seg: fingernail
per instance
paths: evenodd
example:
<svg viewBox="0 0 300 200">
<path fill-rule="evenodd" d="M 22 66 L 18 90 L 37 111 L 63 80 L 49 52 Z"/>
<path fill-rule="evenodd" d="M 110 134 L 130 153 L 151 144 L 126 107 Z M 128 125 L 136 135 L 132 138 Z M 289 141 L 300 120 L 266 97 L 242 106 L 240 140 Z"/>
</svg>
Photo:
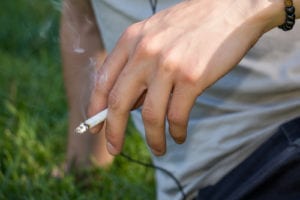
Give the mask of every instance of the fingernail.
<svg viewBox="0 0 300 200">
<path fill-rule="evenodd" d="M 157 156 L 162 156 L 166 153 L 165 150 L 159 150 L 151 149 L 152 153 Z"/>
<path fill-rule="evenodd" d="M 107 142 L 107 149 L 109 153 L 113 155 L 117 155 L 119 153 L 113 145 L 109 142 Z"/>
</svg>

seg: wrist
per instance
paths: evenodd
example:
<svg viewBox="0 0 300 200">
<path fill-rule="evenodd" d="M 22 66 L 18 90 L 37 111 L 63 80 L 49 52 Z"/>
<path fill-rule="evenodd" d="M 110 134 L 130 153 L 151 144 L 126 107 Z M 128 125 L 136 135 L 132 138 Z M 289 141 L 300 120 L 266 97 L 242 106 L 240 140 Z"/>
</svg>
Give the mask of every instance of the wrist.
<svg viewBox="0 0 300 200">
<path fill-rule="evenodd" d="M 285 13 L 284 8 L 285 8 L 284 4 L 284 0 L 255 0 L 250 2 L 255 5 L 252 5 L 255 11 L 255 14 L 250 18 L 249 23 L 250 24 L 254 26 L 259 30 L 261 34 L 263 34 L 276 27 L 284 23 L 285 19 Z"/>
<path fill-rule="evenodd" d="M 286 18 L 285 5 L 284 0 L 267 0 L 265 4 L 264 3 L 265 7 L 261 10 L 263 11 L 259 13 L 255 19 L 257 22 L 261 24 L 262 29 L 262 33 L 264 33 L 285 23 Z M 300 0 L 293 0 L 293 2 L 296 12 L 295 11 L 296 19 L 300 17 Z"/>
</svg>

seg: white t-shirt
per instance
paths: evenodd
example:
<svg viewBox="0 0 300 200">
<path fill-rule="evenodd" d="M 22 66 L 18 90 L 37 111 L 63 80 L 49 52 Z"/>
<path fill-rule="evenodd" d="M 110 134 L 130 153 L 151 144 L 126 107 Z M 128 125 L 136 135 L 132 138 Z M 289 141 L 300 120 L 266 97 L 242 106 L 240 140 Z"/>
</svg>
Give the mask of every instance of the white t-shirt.
<svg viewBox="0 0 300 200">
<path fill-rule="evenodd" d="M 284 122 L 300 115 L 300 26 L 296 24 L 293 31 L 285 32 L 275 29 L 265 34 L 249 52 L 237 67 L 204 92 L 197 100 L 191 113 L 188 130 L 188 136 L 186 142 L 181 145 L 175 143 L 167 133 L 167 154 L 161 157 L 152 156 L 154 163 L 168 170 L 178 178 L 183 186 L 186 193 L 190 199 L 196 195 L 198 189 L 215 183 L 219 180 L 230 170 L 239 164 L 263 142 L 272 135 L 277 127 Z M 122 32 L 131 24 L 151 16 L 152 11 L 148 0 L 92 0 L 97 20 L 100 27 L 106 50 L 111 51 Z M 174 181 L 164 173 L 156 171 L 157 183 L 157 198 L 163 200 L 176 200 L 182 197 Z M 144 138 L 144 129 L 139 109 L 132 114 L 136 126 Z M 181 1 L 177 0 L 158 0 L 158 10 L 166 8 Z"/>
</svg>

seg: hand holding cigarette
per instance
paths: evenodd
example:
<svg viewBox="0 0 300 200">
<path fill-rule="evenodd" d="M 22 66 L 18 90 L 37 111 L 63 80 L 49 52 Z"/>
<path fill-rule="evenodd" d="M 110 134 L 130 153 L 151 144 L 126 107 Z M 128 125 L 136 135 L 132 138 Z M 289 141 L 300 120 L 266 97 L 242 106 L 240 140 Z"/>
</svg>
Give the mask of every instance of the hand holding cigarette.
<svg viewBox="0 0 300 200">
<path fill-rule="evenodd" d="M 105 134 L 107 141 L 107 149 L 111 154 L 116 155 L 120 153 L 124 144 L 126 127 L 132 109 L 138 103 L 143 104 L 141 113 L 147 142 L 152 151 L 156 155 L 163 155 L 166 151 L 166 128 L 165 123 L 167 119 L 169 132 L 176 143 L 183 143 L 186 138 L 190 112 L 196 100 L 201 93 L 231 70 L 254 44 L 270 24 L 258 22 L 254 23 L 252 14 L 248 13 L 242 17 L 213 17 L 217 16 L 224 16 L 224 10 L 228 16 L 236 11 L 237 7 L 229 2 L 207 1 L 184 1 L 162 11 L 143 21 L 129 26 L 121 36 L 115 47 L 109 55 L 104 63 L 97 71 L 97 79 L 91 97 L 90 110 L 94 112 L 107 106 L 110 110 L 106 122 Z M 84 122 L 77 132 L 83 132 L 95 124 L 94 117 Z M 214 8 L 213 12 L 201 9 L 208 6 Z M 243 6 L 246 11 L 251 4 L 247 1 Z M 259 7 L 255 12 L 260 13 L 264 7 Z M 199 9 L 204 11 L 199 13 Z M 228 23 L 228 19 L 233 20 Z M 254 26 L 258 30 L 253 30 Z"/>
</svg>

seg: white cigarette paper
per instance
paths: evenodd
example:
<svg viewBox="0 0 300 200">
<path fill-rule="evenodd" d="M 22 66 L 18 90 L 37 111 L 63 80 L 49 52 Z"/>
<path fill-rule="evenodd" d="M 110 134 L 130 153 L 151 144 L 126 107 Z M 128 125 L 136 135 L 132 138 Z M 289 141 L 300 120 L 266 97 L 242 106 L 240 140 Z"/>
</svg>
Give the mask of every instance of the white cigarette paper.
<svg viewBox="0 0 300 200">
<path fill-rule="evenodd" d="M 106 107 L 106 109 L 100 112 L 88 119 L 83 122 L 75 129 L 75 133 L 79 134 L 83 134 L 84 133 L 89 129 L 93 128 L 94 127 L 98 124 L 99 124 L 105 120 L 107 116 L 108 109 Z"/>
</svg>

